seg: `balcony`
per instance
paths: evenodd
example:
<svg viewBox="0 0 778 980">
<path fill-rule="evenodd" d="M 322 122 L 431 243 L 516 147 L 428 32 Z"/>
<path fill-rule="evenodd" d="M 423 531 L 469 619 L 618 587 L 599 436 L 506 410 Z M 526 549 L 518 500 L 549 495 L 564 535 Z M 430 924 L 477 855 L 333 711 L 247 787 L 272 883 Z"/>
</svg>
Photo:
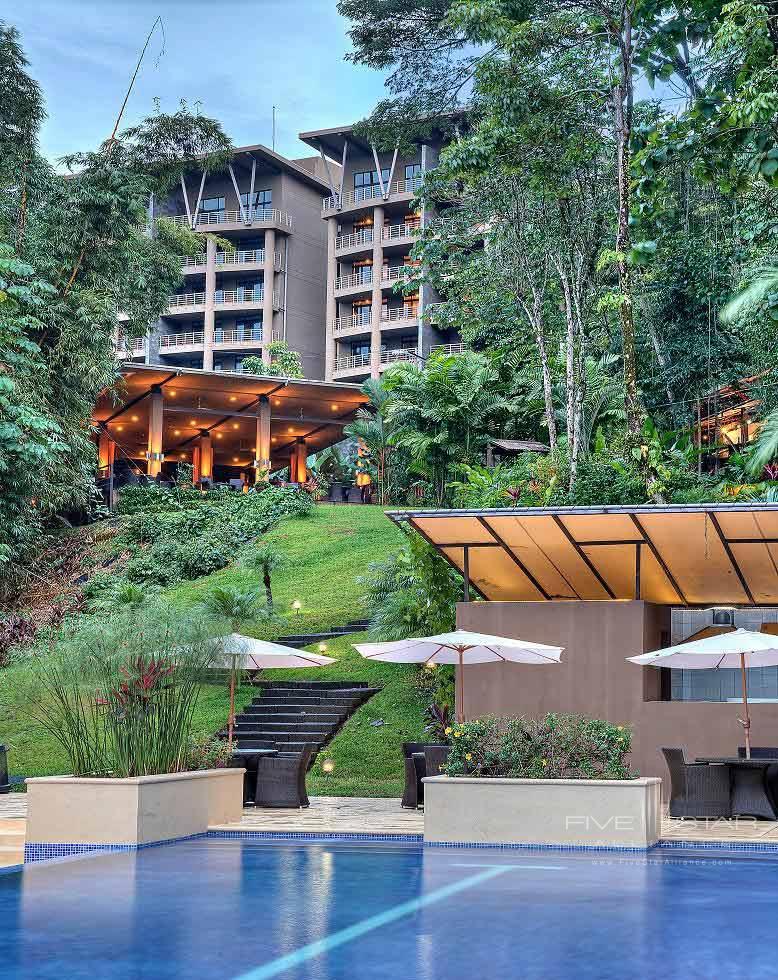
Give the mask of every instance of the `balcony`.
<svg viewBox="0 0 778 980">
<path fill-rule="evenodd" d="M 214 302 L 215 306 L 224 307 L 238 307 L 262 305 L 264 298 L 264 288 L 260 286 L 252 288 L 242 288 L 227 290 L 217 290 L 214 295 Z"/>
<path fill-rule="evenodd" d="M 373 228 L 368 228 L 354 233 L 337 235 L 335 244 L 336 252 L 341 252 L 349 250 L 372 245 L 373 239 Z"/>
<path fill-rule="evenodd" d="M 195 331 L 191 332 L 186 332 L 161 335 L 159 339 L 159 348 L 161 354 L 167 353 L 196 351 L 202 349 L 204 341 L 204 335 L 203 331 Z"/>
<path fill-rule="evenodd" d="M 435 323 L 440 322 L 439 310 L 445 305 L 441 302 L 429 303 L 424 306 L 423 315 L 424 320 L 430 323 Z"/>
<path fill-rule="evenodd" d="M 406 348 L 402 349 L 385 350 L 381 352 L 380 364 L 382 368 L 398 362 L 418 361 L 418 352 L 417 348 Z"/>
<path fill-rule="evenodd" d="M 180 256 L 179 261 L 182 267 L 182 271 L 187 272 L 195 271 L 202 274 L 207 264 L 207 254 L 204 252 L 199 254 L 190 256 Z"/>
<path fill-rule="evenodd" d="M 115 345 L 116 354 L 118 358 L 133 358 L 141 356 L 145 356 L 146 348 L 146 338 L 134 338 L 128 339 L 121 336 Z"/>
<path fill-rule="evenodd" d="M 167 315 L 188 314 L 204 311 L 205 299 L 205 292 L 176 294 L 169 297 L 168 311 Z"/>
<path fill-rule="evenodd" d="M 383 284 L 400 282 L 406 280 L 417 268 L 411 265 L 404 265 L 402 266 L 391 267 L 387 266 L 383 267 L 381 280 Z"/>
<path fill-rule="evenodd" d="M 371 331 L 371 316 L 355 315 L 339 317 L 335 320 L 333 331 L 336 335 L 346 333 L 362 333 Z"/>
<path fill-rule="evenodd" d="M 390 201 L 394 199 L 412 198 L 420 187 L 424 178 L 420 175 L 410 179 L 393 181 L 387 189 L 386 194 L 382 193 L 381 187 L 377 185 L 368 187 L 359 188 L 326 198 L 322 205 L 322 212 L 323 216 L 340 211 L 370 204 L 379 203 L 383 200 Z"/>
<path fill-rule="evenodd" d="M 359 291 L 367 291 L 372 289 L 372 267 L 365 271 L 339 277 L 335 279 L 334 287 L 336 294 L 340 292 Z"/>
<path fill-rule="evenodd" d="M 262 344 L 262 328 L 255 328 L 244 329 L 238 328 L 216 328 L 214 332 L 214 346 L 221 348 L 235 348 L 240 349 L 244 347 L 250 347 L 254 348 Z"/>
<path fill-rule="evenodd" d="M 406 223 L 395 225 L 384 226 L 382 230 L 382 238 L 385 243 L 393 243 L 402 244 L 410 242 L 418 235 L 421 226 L 419 221 L 414 223 Z"/>
<path fill-rule="evenodd" d="M 418 321 L 418 309 L 414 306 L 405 306 L 394 308 L 383 308 L 381 317 L 382 325 L 404 325 Z"/>
<path fill-rule="evenodd" d="M 430 348 L 430 355 L 451 356 L 457 356 L 462 354 L 470 349 L 464 343 L 458 343 L 456 344 L 450 344 L 436 345 Z"/>
<path fill-rule="evenodd" d="M 292 220 L 287 212 L 276 209 L 245 209 L 245 211 L 239 210 L 228 210 L 199 213 L 194 228 L 206 228 L 219 227 L 225 230 L 239 230 L 246 227 L 272 227 L 284 232 L 289 232 L 292 228 Z M 175 215 L 166 217 L 175 223 L 191 227 L 193 223 L 188 215 Z"/>
</svg>

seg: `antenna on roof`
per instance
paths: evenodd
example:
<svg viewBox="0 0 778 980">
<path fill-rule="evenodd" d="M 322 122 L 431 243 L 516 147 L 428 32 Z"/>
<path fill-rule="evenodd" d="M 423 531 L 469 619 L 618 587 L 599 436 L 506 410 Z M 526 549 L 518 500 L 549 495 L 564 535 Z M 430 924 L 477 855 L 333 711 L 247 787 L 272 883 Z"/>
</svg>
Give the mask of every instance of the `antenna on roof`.
<svg viewBox="0 0 778 980">
<path fill-rule="evenodd" d="M 276 145 L 276 107 L 274 104 L 272 107 L 272 149 L 275 153 Z"/>
</svg>

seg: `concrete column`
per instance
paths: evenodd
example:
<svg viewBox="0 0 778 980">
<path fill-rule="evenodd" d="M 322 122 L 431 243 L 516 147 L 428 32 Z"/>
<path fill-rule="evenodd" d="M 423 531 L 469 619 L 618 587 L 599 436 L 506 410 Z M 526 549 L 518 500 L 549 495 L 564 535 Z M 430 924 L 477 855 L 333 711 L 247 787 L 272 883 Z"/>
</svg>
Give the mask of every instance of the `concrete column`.
<svg viewBox="0 0 778 980">
<path fill-rule="evenodd" d="M 199 451 L 199 478 L 213 479 L 213 453 L 212 440 L 210 434 L 207 430 L 202 430 L 198 439 Z"/>
<path fill-rule="evenodd" d="M 269 229 L 265 232 L 264 247 L 265 257 L 263 266 L 264 292 L 263 306 L 262 357 L 263 363 L 270 364 L 270 359 L 269 345 L 273 338 L 273 324 L 274 308 L 273 304 L 275 280 L 275 254 L 276 234 L 274 229 Z"/>
<path fill-rule="evenodd" d="M 147 471 L 148 475 L 153 477 L 160 473 L 163 459 L 162 447 L 163 443 L 164 405 L 161 387 L 154 386 L 149 396 L 149 417 L 147 458 L 148 462 Z"/>
<path fill-rule="evenodd" d="M 382 294 L 381 281 L 383 262 L 383 252 L 382 233 L 384 217 L 384 209 L 380 206 L 376 206 L 373 213 L 373 271 L 372 305 L 371 316 L 371 350 L 370 373 L 372 378 L 378 378 L 380 371 Z"/>
<path fill-rule="evenodd" d="M 307 480 L 307 447 L 304 439 L 301 438 L 296 441 L 294 448 L 294 454 L 296 457 L 296 469 L 294 482 L 302 483 Z"/>
<path fill-rule="evenodd" d="M 193 485 L 197 486 L 200 480 L 201 475 L 200 464 L 200 446 L 195 444 L 192 453 L 192 460 L 193 470 L 192 479 Z"/>
<path fill-rule="evenodd" d="M 336 346 L 335 324 L 337 316 L 337 304 L 335 298 L 335 282 L 337 271 L 336 246 L 337 230 L 337 217 L 333 216 L 327 219 L 327 268 L 326 301 L 325 352 L 325 380 L 332 380 L 335 367 L 337 344 Z"/>
<path fill-rule="evenodd" d="M 259 406 L 257 410 L 255 451 L 255 484 L 265 481 L 269 478 L 271 449 L 271 410 L 270 399 L 263 395 L 260 399 Z"/>
<path fill-rule="evenodd" d="M 297 482 L 298 460 L 297 443 L 295 442 L 291 449 L 289 465 L 289 482 L 293 483 Z"/>
<path fill-rule="evenodd" d="M 215 316 L 216 264 L 216 247 L 213 237 L 207 237 L 206 252 L 205 291 L 204 318 L 204 334 L 203 369 L 211 371 L 213 366 Z"/>
</svg>

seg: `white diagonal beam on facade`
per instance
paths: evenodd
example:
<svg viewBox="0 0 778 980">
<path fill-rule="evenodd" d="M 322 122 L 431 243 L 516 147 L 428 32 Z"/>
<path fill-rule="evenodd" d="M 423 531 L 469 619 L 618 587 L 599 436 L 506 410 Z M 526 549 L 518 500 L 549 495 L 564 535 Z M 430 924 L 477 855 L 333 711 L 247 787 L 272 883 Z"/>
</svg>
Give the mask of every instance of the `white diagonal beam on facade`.
<svg viewBox="0 0 778 980">
<path fill-rule="evenodd" d="M 244 223 L 248 225 L 251 222 L 246 208 L 244 207 L 232 164 L 233 163 L 228 163 L 228 169 L 235 192 L 239 207 Z"/>
</svg>

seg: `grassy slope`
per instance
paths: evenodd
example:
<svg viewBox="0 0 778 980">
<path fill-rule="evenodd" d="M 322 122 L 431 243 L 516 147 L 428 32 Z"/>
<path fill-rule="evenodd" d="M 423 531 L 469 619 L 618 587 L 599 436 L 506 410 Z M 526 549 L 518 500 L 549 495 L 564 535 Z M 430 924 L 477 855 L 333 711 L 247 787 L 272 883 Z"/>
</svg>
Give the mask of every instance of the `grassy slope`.
<svg viewBox="0 0 778 980">
<path fill-rule="evenodd" d="M 273 623 L 246 623 L 240 628 L 246 633 L 270 639 L 291 632 L 304 632 L 344 623 L 364 615 L 359 606 L 360 588 L 356 582 L 371 560 L 383 558 L 400 544 L 403 537 L 377 507 L 319 505 L 310 517 L 285 520 L 270 536 L 288 556 L 288 564 L 274 575 L 274 595 L 280 619 Z M 384 688 L 350 720 L 325 753 L 335 761 L 335 773 L 325 777 L 318 763 L 308 779 L 311 792 L 337 795 L 399 796 L 403 784 L 399 742 L 420 737 L 422 704 L 411 687 L 413 668 L 366 662 L 349 645 L 353 637 L 331 642 L 328 652 L 339 662 L 321 670 L 268 672 L 269 679 L 360 680 Z M 27 775 L 41 775 L 67 771 L 67 761 L 63 752 L 44 730 L 30 724 L 23 713 L 0 707 L 0 741 L 9 744 L 11 772 Z M 182 609 L 195 605 L 215 582 L 247 588 L 261 588 L 257 576 L 236 564 L 203 579 L 179 584 L 166 593 L 170 601 Z M 202 735 L 222 727 L 227 715 L 227 698 L 224 686 L 203 685 L 194 725 Z M 14 682 L 14 671 L 0 672 L 0 682 L 10 687 Z M 247 688 L 239 692 L 238 704 L 249 702 L 254 692 Z M 292 611 L 291 602 L 298 597 L 303 604 L 299 615 Z M 385 725 L 373 727 L 368 722 L 381 718 Z"/>
</svg>

